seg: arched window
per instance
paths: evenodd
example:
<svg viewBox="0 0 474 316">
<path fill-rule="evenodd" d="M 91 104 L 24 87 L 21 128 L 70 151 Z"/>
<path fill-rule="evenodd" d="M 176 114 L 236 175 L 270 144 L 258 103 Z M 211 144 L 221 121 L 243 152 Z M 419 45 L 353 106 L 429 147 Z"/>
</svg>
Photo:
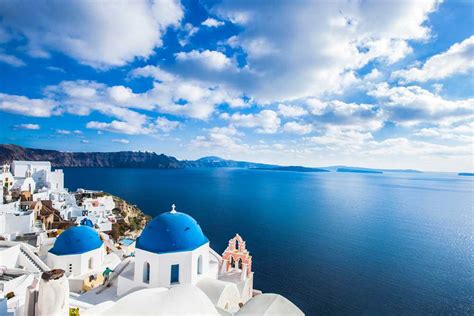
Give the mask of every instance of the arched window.
<svg viewBox="0 0 474 316">
<path fill-rule="evenodd" d="M 202 270 L 202 256 L 201 254 L 198 258 L 197 265 L 197 274 L 199 275 L 203 273 Z"/>
<path fill-rule="evenodd" d="M 150 264 L 147 262 L 145 262 L 143 266 L 143 281 L 144 283 L 149 284 L 150 280 Z"/>
<path fill-rule="evenodd" d="M 88 263 L 88 265 L 89 269 L 93 269 L 94 268 L 93 263 L 93 257 L 90 257 Z"/>
</svg>

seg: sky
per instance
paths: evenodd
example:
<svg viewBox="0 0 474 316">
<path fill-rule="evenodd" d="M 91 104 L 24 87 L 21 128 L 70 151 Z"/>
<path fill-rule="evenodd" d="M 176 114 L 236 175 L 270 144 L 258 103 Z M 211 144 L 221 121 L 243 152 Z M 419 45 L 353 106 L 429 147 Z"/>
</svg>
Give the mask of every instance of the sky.
<svg viewBox="0 0 474 316">
<path fill-rule="evenodd" d="M 68 151 L 152 151 L 186 159 L 215 155 L 225 158 L 288 165 L 318 166 L 341 165 L 381 168 L 407 168 L 442 171 L 474 171 L 474 1 L 380 1 L 376 0 L 314 1 L 180 1 L 176 0 L 94 1 L 0 1 L 0 142 L 30 147 Z"/>
</svg>

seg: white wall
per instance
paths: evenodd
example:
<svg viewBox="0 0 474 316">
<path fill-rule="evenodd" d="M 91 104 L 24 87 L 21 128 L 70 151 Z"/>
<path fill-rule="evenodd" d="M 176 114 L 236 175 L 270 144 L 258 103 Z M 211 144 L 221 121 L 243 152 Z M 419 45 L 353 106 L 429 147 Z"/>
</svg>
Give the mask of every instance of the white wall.
<svg viewBox="0 0 474 316">
<path fill-rule="evenodd" d="M 35 178 L 35 173 L 37 174 L 36 177 L 39 181 L 40 178 L 46 182 L 49 179 L 42 178 L 47 174 L 51 173 L 51 163 L 48 161 L 12 161 L 11 168 L 12 172 L 15 177 L 25 177 L 26 172 L 29 168 Z M 45 173 L 41 172 L 44 171 Z"/>
<path fill-rule="evenodd" d="M 0 206 L 0 234 L 22 234 L 31 232 L 34 224 L 34 212 L 20 212 L 18 202 L 12 202 L 14 203 L 2 204 Z"/>
<path fill-rule="evenodd" d="M 192 251 L 157 254 L 136 248 L 135 251 L 135 269 L 134 278 L 136 286 L 157 287 L 167 287 L 174 286 L 170 283 L 171 277 L 171 266 L 179 263 L 179 284 L 195 284 L 199 279 L 208 273 L 209 253 L 209 242 Z M 148 284 L 143 282 L 144 266 L 145 262 L 150 263 L 150 279 Z M 198 276 L 198 260 L 199 256 L 202 256 L 202 274 Z"/>
<path fill-rule="evenodd" d="M 14 188 L 19 188 L 21 192 L 22 191 L 29 191 L 30 193 L 34 193 L 36 189 L 36 183 L 34 179 L 32 178 L 23 178 L 25 179 L 16 180 L 18 181 L 14 184 Z M 20 181 L 22 182 L 17 182 Z"/>
<path fill-rule="evenodd" d="M 1 265 L 11 269 L 16 268 L 17 268 L 18 259 L 20 252 L 20 244 L 6 248 L 0 248 L 0 261 Z"/>
<path fill-rule="evenodd" d="M 64 190 L 64 174 L 62 170 L 61 169 L 57 169 L 50 173 L 49 178 L 49 186 L 51 190 L 55 192 L 59 192 Z"/>
<path fill-rule="evenodd" d="M 70 255 L 55 255 L 48 251 L 47 260 L 47 265 L 52 269 L 56 268 L 63 269 L 68 277 L 72 275 L 73 276 L 77 276 L 82 275 L 88 272 L 96 269 L 102 265 L 104 258 L 105 254 L 105 250 L 104 245 L 102 247 L 93 250 L 82 254 Z M 91 270 L 89 267 L 89 261 L 92 258 L 93 265 Z"/>
</svg>

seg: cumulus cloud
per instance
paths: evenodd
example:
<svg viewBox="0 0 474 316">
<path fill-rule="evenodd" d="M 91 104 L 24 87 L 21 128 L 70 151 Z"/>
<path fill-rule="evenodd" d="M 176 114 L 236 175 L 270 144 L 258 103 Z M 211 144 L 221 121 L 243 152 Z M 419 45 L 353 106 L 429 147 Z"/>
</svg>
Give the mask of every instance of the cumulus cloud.
<svg viewBox="0 0 474 316">
<path fill-rule="evenodd" d="M 468 117 L 473 116 L 474 99 L 454 100 L 447 100 L 440 96 L 418 86 L 401 86 L 391 87 L 386 83 L 380 83 L 372 90 L 367 93 L 379 99 L 383 105 L 385 110 L 390 115 L 390 120 L 401 123 L 414 124 L 425 121 L 435 122 L 448 120 L 453 117 Z"/>
<path fill-rule="evenodd" d="M 378 106 L 370 104 L 348 103 L 337 100 L 325 101 L 315 98 L 310 98 L 305 101 L 308 110 L 311 115 L 310 119 L 314 122 L 320 125 L 327 126 L 325 125 L 344 126 L 350 128 L 361 130 L 376 130 L 382 127 L 387 117 L 383 109 Z"/>
<path fill-rule="evenodd" d="M 448 126 L 438 126 L 426 128 L 422 128 L 416 131 L 415 131 L 414 135 L 423 138 L 435 139 L 440 140 L 445 140 L 459 142 L 470 144 L 474 143 L 474 124 L 473 120 L 468 122 L 458 122 Z"/>
<path fill-rule="evenodd" d="M 52 115 L 58 114 L 61 112 L 60 108 L 56 102 L 51 100 L 45 99 L 31 99 L 24 96 L 12 95 L 0 93 L 0 110 L 3 111 L 27 116 L 38 117 L 49 117 Z"/>
<path fill-rule="evenodd" d="M 211 27 L 218 27 L 224 25 L 225 23 L 221 21 L 219 21 L 213 18 L 208 18 L 200 24 L 204 25 L 202 26 Z"/>
<path fill-rule="evenodd" d="M 23 124 L 15 125 L 14 127 L 15 129 L 32 130 L 38 130 L 40 129 L 40 125 L 38 124 L 33 124 L 29 123 L 27 124 Z"/>
<path fill-rule="evenodd" d="M 326 93 L 339 93 L 357 82 L 357 78 L 354 72 L 373 61 L 390 64 L 400 60 L 412 51 L 408 41 L 429 39 L 431 32 L 425 23 L 430 13 L 436 10 L 438 1 L 404 1 L 400 2 L 354 1 L 342 1 L 320 2 L 316 1 L 268 2 L 261 2 L 257 5 L 244 1 L 233 1 L 224 1 L 213 8 L 212 12 L 222 19 L 239 25 L 242 29 L 240 33 L 229 38 L 225 45 L 244 52 L 245 70 L 236 75 L 231 73 L 226 76 L 227 83 L 262 101 L 281 101 L 320 95 Z M 216 75 L 214 79 L 222 81 L 222 77 Z"/>
<path fill-rule="evenodd" d="M 293 122 L 288 122 L 284 124 L 283 129 L 285 132 L 289 133 L 302 135 L 311 133 L 313 130 L 313 128 L 311 124 L 302 124 L 297 122 L 291 121 Z"/>
<path fill-rule="evenodd" d="M 355 148 L 359 148 L 363 145 L 369 140 L 373 138 L 372 134 L 369 132 L 363 132 L 355 130 L 345 128 L 337 127 L 328 127 L 323 135 L 311 137 L 307 139 L 312 143 L 320 145 L 324 145 L 330 147 L 342 148 L 342 147 L 354 149 Z"/>
<path fill-rule="evenodd" d="M 160 130 L 164 132 L 169 132 L 175 129 L 181 125 L 181 123 L 177 121 L 168 120 L 167 118 L 163 117 L 158 117 L 155 122 L 155 127 Z"/>
<path fill-rule="evenodd" d="M 458 74 L 465 74 L 474 69 L 474 36 L 471 36 L 463 41 L 452 45 L 447 51 L 431 57 L 420 67 L 414 67 L 404 70 L 395 71 L 392 75 L 393 78 L 399 78 L 406 82 L 414 82 L 412 81 L 425 82 L 431 80 L 440 80 Z"/>
<path fill-rule="evenodd" d="M 206 136 L 198 136 L 193 139 L 190 143 L 191 147 L 202 148 L 211 148 L 219 152 L 224 153 L 230 151 L 235 152 L 239 152 L 246 151 L 250 148 L 247 144 L 243 143 L 241 139 L 237 136 L 238 132 L 233 127 L 227 128 L 226 127 L 222 128 L 217 127 L 209 130 Z"/>
<path fill-rule="evenodd" d="M 201 51 L 193 50 L 187 53 L 183 52 L 176 53 L 176 59 L 177 61 L 185 63 L 189 65 L 207 69 L 208 70 L 216 71 L 231 70 L 236 68 L 232 60 L 227 57 L 223 52 L 207 50 Z"/>
<path fill-rule="evenodd" d="M 286 117 L 297 117 L 302 116 L 308 114 L 307 110 L 302 107 L 298 106 L 291 105 L 279 104 L 278 107 L 278 112 L 281 116 Z"/>
<path fill-rule="evenodd" d="M 199 119 L 208 119 L 214 112 L 217 106 L 225 103 L 232 107 L 245 107 L 247 104 L 240 92 L 217 85 L 210 84 L 203 81 L 189 80 L 183 78 L 169 73 L 160 69 L 159 67 L 149 66 L 133 70 L 130 75 L 133 77 L 150 77 L 154 79 L 153 88 L 142 95 L 147 104 L 152 104 L 162 113 L 184 116 Z"/>
<path fill-rule="evenodd" d="M 63 1 L 42 2 L 0 2 L 0 15 L 3 25 L 11 31 L 24 37 L 26 41 L 26 47 L 29 54 L 36 57 L 49 57 L 51 51 L 64 53 L 84 64 L 97 67 L 121 66 L 131 61 L 137 57 L 146 58 L 153 54 L 154 48 L 162 45 L 161 37 L 169 26 L 178 26 L 184 14 L 180 3 L 176 0 L 162 0 L 148 1 L 144 0 L 112 2 L 87 2 L 75 0 L 68 2 L 66 7 Z"/>
<path fill-rule="evenodd" d="M 271 110 L 262 110 L 261 112 L 254 114 L 247 114 L 235 113 L 231 115 L 227 113 L 222 113 L 221 118 L 228 121 L 235 126 L 239 126 L 249 128 L 256 128 L 256 132 L 267 134 L 272 134 L 277 132 L 280 126 L 281 121 L 276 112 Z"/>
<path fill-rule="evenodd" d="M 44 98 L 38 99 L 32 99 L 22 96 L 9 95 L 0 93 L 0 110 L 8 112 L 30 116 L 48 117 L 65 113 L 86 116 L 93 112 L 97 112 L 115 119 L 106 122 L 94 120 L 87 123 L 87 128 L 134 135 L 155 133 L 159 131 L 168 132 L 177 127 L 180 123 L 162 118 L 153 118 L 139 111 L 143 110 L 197 119 L 206 120 L 213 114 L 219 105 L 228 104 L 231 108 L 248 107 L 248 99 L 244 100 L 240 94 L 227 89 L 197 81 L 185 80 L 161 70 L 157 67 L 148 67 L 132 71 L 131 76 L 152 76 L 155 80 L 152 88 L 142 93 L 135 93 L 131 88 L 123 86 L 109 86 L 93 81 L 80 80 L 74 81 L 63 81 L 56 85 L 49 86 L 44 89 Z"/>
</svg>

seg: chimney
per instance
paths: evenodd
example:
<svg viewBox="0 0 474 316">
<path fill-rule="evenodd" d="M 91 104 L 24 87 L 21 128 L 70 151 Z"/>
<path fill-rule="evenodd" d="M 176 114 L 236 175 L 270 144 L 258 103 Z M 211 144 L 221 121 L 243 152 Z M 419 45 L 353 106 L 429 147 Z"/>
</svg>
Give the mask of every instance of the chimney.
<svg viewBox="0 0 474 316">
<path fill-rule="evenodd" d="M 42 273 L 39 285 L 38 310 L 40 316 L 48 316 L 52 315 L 59 316 L 69 316 L 69 287 L 68 280 L 65 275 L 65 271 L 60 269 L 53 269 L 53 270 Z"/>
</svg>

